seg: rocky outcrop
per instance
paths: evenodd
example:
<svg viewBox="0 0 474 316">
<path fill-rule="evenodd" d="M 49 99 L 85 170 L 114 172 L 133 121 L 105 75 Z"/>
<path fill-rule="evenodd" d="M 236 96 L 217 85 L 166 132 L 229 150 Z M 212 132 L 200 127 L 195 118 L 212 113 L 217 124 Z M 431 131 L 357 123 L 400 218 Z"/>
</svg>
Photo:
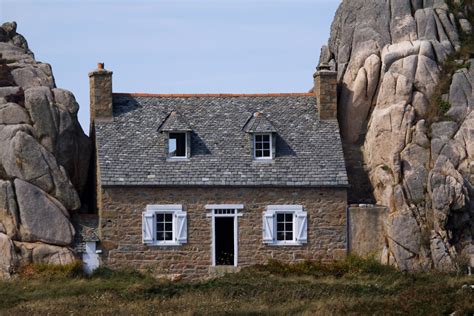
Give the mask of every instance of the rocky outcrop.
<svg viewBox="0 0 474 316">
<path fill-rule="evenodd" d="M 456 61 L 457 72 L 451 78 L 449 87 L 438 101 L 433 101 L 440 92 L 440 82 L 445 80 L 444 66 L 446 59 L 462 49 L 462 39 L 472 40 L 472 27 L 469 21 L 473 14 L 471 1 L 422 0 L 344 0 L 338 9 L 332 28 L 328 46 L 322 49 L 320 63 L 326 63 L 338 72 L 339 95 L 338 112 L 346 154 L 351 158 L 356 151 L 364 160 L 357 165 L 348 158 L 348 170 L 366 174 L 373 188 L 373 200 L 390 208 L 390 214 L 386 229 L 387 251 L 382 255 L 403 270 L 417 270 L 433 268 L 448 270 L 456 269 L 461 256 L 473 254 L 474 218 L 472 177 L 474 154 L 474 113 L 474 60 L 461 59 Z M 354 203 L 368 198 L 356 190 L 360 185 L 360 174 L 352 171 L 348 178 L 355 189 L 350 194 Z M 446 114 L 440 114 L 442 106 L 448 106 Z"/>
<path fill-rule="evenodd" d="M 3 23 L 0 29 L 0 272 L 0 278 L 8 277 L 18 266 L 31 263 L 46 263 L 63 264 L 72 262 L 75 256 L 69 247 L 74 239 L 75 231 L 70 219 L 70 213 L 82 207 L 80 198 L 86 184 L 91 146 L 77 120 L 78 105 L 72 93 L 56 87 L 50 65 L 36 61 L 24 37 L 16 32 L 16 23 Z"/>
</svg>

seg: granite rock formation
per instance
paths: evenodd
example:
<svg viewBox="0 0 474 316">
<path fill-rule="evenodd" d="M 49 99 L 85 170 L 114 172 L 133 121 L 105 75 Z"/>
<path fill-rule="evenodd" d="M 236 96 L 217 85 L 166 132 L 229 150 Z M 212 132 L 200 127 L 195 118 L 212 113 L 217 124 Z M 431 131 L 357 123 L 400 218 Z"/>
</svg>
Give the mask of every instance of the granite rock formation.
<svg viewBox="0 0 474 316">
<path fill-rule="evenodd" d="M 386 247 L 380 255 L 382 261 L 398 266 L 402 270 L 416 271 L 429 269 L 452 270 L 460 267 L 467 258 L 474 256 L 474 208 L 473 193 L 474 175 L 474 59 L 465 58 L 453 61 L 458 69 L 453 75 L 446 73 L 445 63 L 463 49 L 466 40 L 472 41 L 472 1 L 418 0 L 344 0 L 337 11 L 328 45 L 322 48 L 319 64 L 327 64 L 338 72 L 338 113 L 344 144 L 350 181 L 354 189 L 350 193 L 350 200 L 356 203 L 372 201 L 389 207 L 390 213 L 385 229 Z M 447 80 L 449 89 L 440 92 L 442 82 Z M 440 108 L 447 107 L 445 113 L 440 114 Z"/>
<path fill-rule="evenodd" d="M 69 247 L 74 237 L 75 232 L 70 220 L 70 213 L 81 208 L 81 198 L 86 183 L 91 149 L 90 141 L 84 133 L 77 120 L 78 105 L 72 93 L 56 87 L 50 65 L 36 61 L 24 37 L 16 32 L 16 22 L 2 24 L 0 28 L 0 254 L 0 278 L 8 278 L 19 266 L 31 263 L 49 263 L 64 264 L 74 261 L 74 255 Z"/>
</svg>

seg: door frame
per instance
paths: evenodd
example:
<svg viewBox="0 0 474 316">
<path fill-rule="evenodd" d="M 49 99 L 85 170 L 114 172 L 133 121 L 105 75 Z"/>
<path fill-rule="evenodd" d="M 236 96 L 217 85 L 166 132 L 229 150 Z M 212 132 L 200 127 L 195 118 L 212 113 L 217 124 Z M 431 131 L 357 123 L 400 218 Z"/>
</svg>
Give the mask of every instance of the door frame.
<svg viewBox="0 0 474 316">
<path fill-rule="evenodd" d="M 237 267 L 238 263 L 238 235 L 239 237 L 238 228 L 238 218 L 244 215 L 238 211 L 244 208 L 243 204 L 209 204 L 205 206 L 206 210 L 210 210 L 211 212 L 207 214 L 207 217 L 211 217 L 211 236 L 212 240 L 211 253 L 211 265 L 216 267 L 216 251 L 215 246 L 216 242 L 215 229 L 215 217 L 222 217 L 233 218 L 234 228 L 234 267 Z M 223 213 L 225 214 L 216 213 L 216 210 L 231 210 L 231 213 Z"/>
</svg>

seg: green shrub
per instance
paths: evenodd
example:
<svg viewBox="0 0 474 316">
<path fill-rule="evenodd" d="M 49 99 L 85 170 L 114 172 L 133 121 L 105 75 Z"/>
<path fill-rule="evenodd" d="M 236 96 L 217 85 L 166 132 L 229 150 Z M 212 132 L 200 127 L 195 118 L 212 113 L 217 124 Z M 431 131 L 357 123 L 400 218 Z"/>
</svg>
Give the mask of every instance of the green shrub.
<svg viewBox="0 0 474 316">
<path fill-rule="evenodd" d="M 445 116 L 449 110 L 451 106 L 450 103 L 444 100 L 443 100 L 441 96 L 437 96 L 437 102 L 439 110 L 441 115 Z"/>
</svg>

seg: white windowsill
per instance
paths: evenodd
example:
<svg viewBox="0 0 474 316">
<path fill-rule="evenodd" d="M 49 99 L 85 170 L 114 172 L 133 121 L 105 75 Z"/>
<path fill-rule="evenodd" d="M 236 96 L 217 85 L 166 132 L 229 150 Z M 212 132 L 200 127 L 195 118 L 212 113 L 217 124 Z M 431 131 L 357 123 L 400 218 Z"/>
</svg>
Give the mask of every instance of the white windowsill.
<svg viewBox="0 0 474 316">
<path fill-rule="evenodd" d="M 167 161 L 173 162 L 178 161 L 190 161 L 190 158 L 186 157 L 167 157 L 166 160 Z"/>
<path fill-rule="evenodd" d="M 275 159 L 269 158 L 255 158 L 254 157 L 253 162 L 258 163 L 271 163 L 275 162 Z"/>
<path fill-rule="evenodd" d="M 148 246 L 157 247 L 162 246 L 166 247 L 171 246 L 179 246 L 183 245 L 183 244 L 179 242 L 170 241 L 168 242 L 161 242 L 147 243 L 143 245 Z"/>
<path fill-rule="evenodd" d="M 272 246 L 301 246 L 304 244 L 296 241 L 275 241 L 272 243 L 266 243 L 267 245 Z"/>
</svg>

